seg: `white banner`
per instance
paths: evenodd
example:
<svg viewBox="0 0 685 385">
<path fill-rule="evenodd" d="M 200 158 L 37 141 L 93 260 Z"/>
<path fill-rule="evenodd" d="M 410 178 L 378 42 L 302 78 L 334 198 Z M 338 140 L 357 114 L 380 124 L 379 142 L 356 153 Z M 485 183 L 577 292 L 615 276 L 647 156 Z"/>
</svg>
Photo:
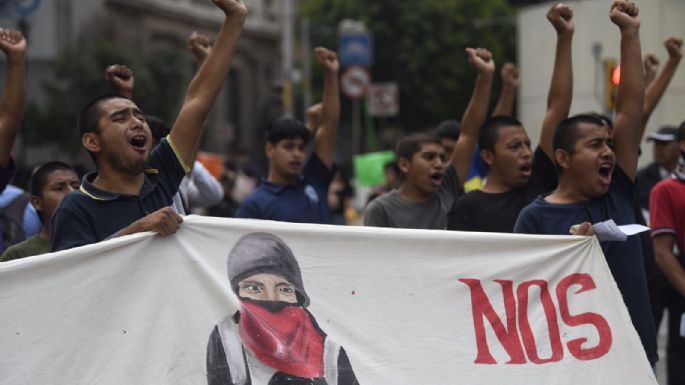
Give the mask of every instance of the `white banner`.
<svg viewBox="0 0 685 385">
<path fill-rule="evenodd" d="M 0 383 L 10 385 L 33 384 L 253 384 L 359 384 L 363 385 L 402 384 L 657 384 L 596 239 L 587 237 L 560 237 L 326 226 L 197 217 L 187 217 L 178 234 L 165 238 L 140 234 L 67 251 L 0 264 Z"/>
</svg>

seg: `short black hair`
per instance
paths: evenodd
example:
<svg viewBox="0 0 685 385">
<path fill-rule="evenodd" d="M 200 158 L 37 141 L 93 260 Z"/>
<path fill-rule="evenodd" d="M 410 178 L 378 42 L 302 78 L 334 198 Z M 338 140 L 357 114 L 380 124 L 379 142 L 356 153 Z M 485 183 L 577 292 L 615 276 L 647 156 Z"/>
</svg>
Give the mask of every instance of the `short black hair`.
<svg viewBox="0 0 685 385">
<path fill-rule="evenodd" d="M 126 97 L 119 94 L 110 93 L 99 96 L 87 104 L 80 112 L 78 120 L 78 125 L 80 136 L 90 132 L 99 133 L 100 131 L 99 122 L 102 112 L 99 107 L 104 102 L 111 99 L 129 99 Z"/>
<path fill-rule="evenodd" d="M 100 105 L 104 102 L 111 99 L 129 99 L 121 94 L 110 93 L 99 96 L 86 105 L 81 111 L 77 122 L 80 135 L 80 137 L 87 133 L 100 133 L 99 121 L 102 115 L 102 111 Z M 95 164 L 96 162 L 96 158 L 94 153 L 87 151 Z"/>
<path fill-rule="evenodd" d="M 437 144 L 442 146 L 442 142 L 438 136 L 422 133 L 407 136 L 399 140 L 396 149 L 396 155 L 398 159 L 403 158 L 411 161 L 414 155 L 421 150 L 421 147 L 426 144 Z"/>
<path fill-rule="evenodd" d="M 523 127 L 522 123 L 519 120 L 512 116 L 499 115 L 488 118 L 481 127 L 479 132 L 478 143 L 481 150 L 487 150 L 493 153 L 495 152 L 495 145 L 499 137 L 499 128 L 512 126 L 519 127 Z"/>
<path fill-rule="evenodd" d="M 435 134 L 438 138 L 442 139 L 446 138 L 448 139 L 457 140 L 460 135 L 461 128 L 460 126 L 460 122 L 456 120 L 452 119 L 450 120 L 446 120 L 441 122 L 437 127 Z"/>
<path fill-rule="evenodd" d="M 30 192 L 32 196 L 36 196 L 43 199 L 43 191 L 48 182 L 48 178 L 50 174 L 56 171 L 63 170 L 73 171 L 75 173 L 74 169 L 66 163 L 58 161 L 50 161 L 38 167 L 31 176 L 30 184 Z"/>
<path fill-rule="evenodd" d="M 575 145 L 581 136 L 579 129 L 580 124 L 587 124 L 596 125 L 602 127 L 607 127 L 606 122 L 595 114 L 580 114 L 562 120 L 558 125 L 555 131 L 553 139 L 553 151 L 561 149 L 567 152 L 568 154 L 573 155 L 575 151 Z M 559 173 L 561 169 L 555 158 L 555 165 Z"/>
<path fill-rule="evenodd" d="M 290 117 L 281 117 L 270 124 L 267 129 L 266 136 L 267 142 L 275 145 L 283 140 L 288 140 L 296 138 L 302 139 L 307 144 L 311 138 L 311 133 L 301 121 Z"/>
<path fill-rule="evenodd" d="M 603 122 L 609 129 L 613 131 L 613 122 L 612 118 L 608 115 L 602 113 L 596 112 L 588 112 L 590 113 L 580 114 L 577 116 L 584 115 L 588 115 L 596 118 Z"/>
</svg>

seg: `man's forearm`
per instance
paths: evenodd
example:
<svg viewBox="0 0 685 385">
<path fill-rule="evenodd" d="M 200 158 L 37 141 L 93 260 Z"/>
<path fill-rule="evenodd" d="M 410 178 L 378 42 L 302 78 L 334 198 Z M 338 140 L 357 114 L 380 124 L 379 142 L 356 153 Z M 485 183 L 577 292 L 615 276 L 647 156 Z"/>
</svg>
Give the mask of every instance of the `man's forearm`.
<svg viewBox="0 0 685 385">
<path fill-rule="evenodd" d="M 514 96 L 516 88 L 512 85 L 508 83 L 503 83 L 500 92 L 499 98 L 495 108 L 492 113 L 492 116 L 513 116 Z"/>
<path fill-rule="evenodd" d="M 540 137 L 540 145 L 544 152 L 553 159 L 552 141 L 557 125 L 568 116 L 572 100 L 573 86 L 572 55 L 572 33 L 558 33 L 553 72 L 547 99 L 547 111 L 544 119 Z"/>
<path fill-rule="evenodd" d="M 0 106 L 0 166 L 7 167 L 9 163 L 9 159 L 16 135 L 20 125 L 24 113 L 26 96 L 25 74 L 25 60 L 23 58 L 9 58 L 8 63 L 5 88 Z"/>
<path fill-rule="evenodd" d="M 681 296 L 685 297 L 685 270 L 680 263 L 672 251 L 665 251 L 655 250 L 655 255 L 657 264 L 673 287 L 679 292 Z"/>
<path fill-rule="evenodd" d="M 176 122 L 171 132 L 171 136 L 186 163 L 190 163 L 194 161 L 201 138 L 202 128 L 218 94 L 223 86 L 236 47 L 241 33 L 245 18 L 245 14 L 237 13 L 226 17 L 217 37 L 215 46 L 189 85 L 188 89 Z"/>
<path fill-rule="evenodd" d="M 638 28 L 627 28 L 621 31 L 621 81 L 617 90 L 616 110 L 617 120 L 621 117 L 626 123 L 627 128 L 631 131 L 631 139 L 635 142 L 639 142 L 639 127 L 642 117 L 645 91 L 644 86 L 644 77 L 642 65 L 642 60 L 641 47 Z"/>
<path fill-rule="evenodd" d="M 674 75 L 680 62 L 680 58 L 670 58 L 666 63 L 663 69 L 655 79 L 647 87 L 645 91 L 645 95 L 642 120 L 642 129 L 640 135 L 640 139 L 644 135 L 644 131 L 649 118 L 661 99 Z"/>
<path fill-rule="evenodd" d="M 480 127 L 486 119 L 491 90 L 493 74 L 489 72 L 483 72 L 478 74 L 475 84 L 473 93 L 463 117 L 462 122 L 462 130 L 459 138 L 456 143 L 454 151 L 451 155 L 452 162 L 459 177 L 461 185 L 465 182 L 470 168 Z"/>
<path fill-rule="evenodd" d="M 189 85 L 185 99 L 186 103 L 193 103 L 192 107 L 196 109 L 198 114 L 206 115 L 212 107 L 212 103 L 223 86 L 223 82 L 215 81 L 225 77 L 231 64 L 232 58 L 240 36 L 245 19 L 245 17 L 240 15 L 232 15 L 225 20 L 217 36 L 215 46 Z"/>
</svg>

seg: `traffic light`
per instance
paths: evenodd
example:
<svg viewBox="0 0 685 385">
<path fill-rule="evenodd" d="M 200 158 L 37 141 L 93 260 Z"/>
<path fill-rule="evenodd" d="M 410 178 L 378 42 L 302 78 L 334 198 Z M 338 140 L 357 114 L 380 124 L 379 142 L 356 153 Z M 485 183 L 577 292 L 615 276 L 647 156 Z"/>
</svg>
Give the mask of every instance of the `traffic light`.
<svg viewBox="0 0 685 385">
<path fill-rule="evenodd" d="M 604 62 L 604 83 L 605 87 L 604 94 L 604 107 L 606 112 L 610 112 L 614 110 L 616 98 L 616 91 L 620 81 L 620 67 L 615 59 L 606 59 Z"/>
</svg>

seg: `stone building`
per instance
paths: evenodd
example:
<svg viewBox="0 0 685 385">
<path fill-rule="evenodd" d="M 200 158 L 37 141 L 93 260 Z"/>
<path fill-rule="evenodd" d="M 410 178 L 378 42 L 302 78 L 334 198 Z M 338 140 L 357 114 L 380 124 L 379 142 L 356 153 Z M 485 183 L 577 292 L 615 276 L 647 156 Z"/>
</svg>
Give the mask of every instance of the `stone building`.
<svg viewBox="0 0 685 385">
<path fill-rule="evenodd" d="M 0 19 L 0 26 L 17 27 L 19 19 L 24 18 L 23 28 L 28 27 L 30 37 L 28 79 L 29 99 L 38 103 L 44 98 L 42 83 L 50 75 L 49 66 L 60 50 L 89 38 L 106 38 L 122 46 L 129 47 L 133 53 L 140 56 L 161 48 L 178 49 L 180 55 L 186 55 L 188 59 L 188 79 L 194 70 L 191 59 L 185 48 L 187 38 L 193 30 L 214 37 L 223 19 L 223 13 L 208 0 L 33 0 L 28 1 L 14 1 L 18 4 L 34 2 L 33 13 L 6 5 L 5 13 Z M 262 151 L 262 134 L 265 117 L 279 112 L 279 96 L 272 87 L 281 78 L 280 51 L 281 0 L 245 0 L 249 11 L 248 18 L 234 58 L 232 70 L 208 122 L 203 149 L 224 154 L 231 148 L 240 147 L 251 152 Z M 33 164 L 41 159 L 31 159 Z"/>
</svg>

